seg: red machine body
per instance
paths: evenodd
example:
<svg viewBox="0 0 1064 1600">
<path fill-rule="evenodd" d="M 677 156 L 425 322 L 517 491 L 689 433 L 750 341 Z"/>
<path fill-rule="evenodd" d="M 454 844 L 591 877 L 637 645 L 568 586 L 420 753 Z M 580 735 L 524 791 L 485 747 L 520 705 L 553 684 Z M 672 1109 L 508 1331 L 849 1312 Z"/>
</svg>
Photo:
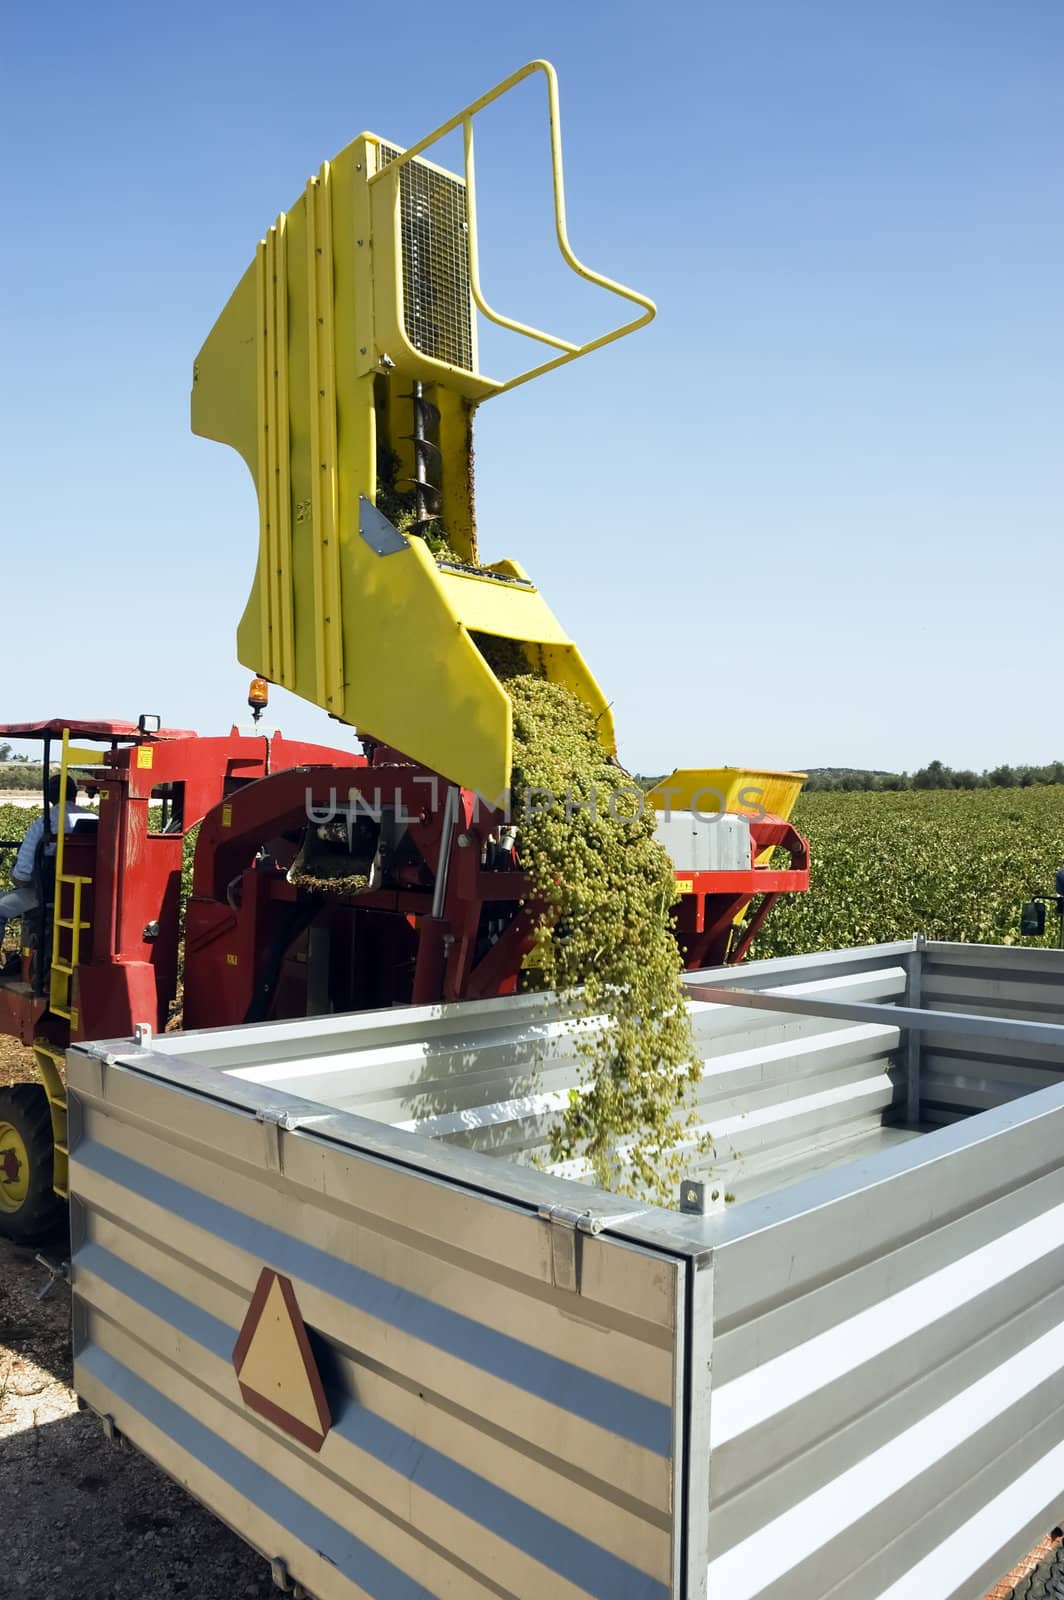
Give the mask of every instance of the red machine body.
<svg viewBox="0 0 1064 1600">
<path fill-rule="evenodd" d="M 49 1009 L 50 936 L 46 928 L 42 947 L 25 954 L 20 976 L 0 978 L 0 1032 L 30 1044 L 41 1039 L 60 1049 L 73 1039 L 128 1036 L 137 1022 L 164 1028 L 177 987 L 182 861 L 184 834 L 227 796 L 285 766 L 327 762 L 332 773 L 365 760 L 327 747 L 233 730 L 227 736 L 203 737 L 181 729 L 145 733 L 130 722 L 55 721 L 0 725 L 0 737 L 41 740 L 47 769 L 50 748 L 67 731 L 71 739 L 105 744 L 106 752 L 81 787 L 99 797 L 96 831 L 69 833 L 64 842 L 64 873 L 88 879 L 83 889 L 72 1012 L 69 1020 Z M 70 956 L 72 933 L 63 929 L 63 955 Z M 60 892 L 58 916 L 70 911 Z M 148 810 L 153 799 L 159 806 L 154 816 Z"/>
<path fill-rule="evenodd" d="M 284 772 L 251 786 L 205 819 L 197 844 L 193 888 L 186 919 L 185 1024 L 192 1027 L 440 999 L 475 998 L 512 991 L 528 945 L 532 922 L 520 905 L 528 886 L 512 855 L 496 843 L 503 816 L 424 770 L 378 750 L 371 765 L 349 772 L 313 768 Z M 310 830 L 333 823 L 352 835 L 366 865 L 371 866 L 370 887 L 355 893 L 317 892 L 290 880 L 289 872 Z M 357 842 L 360 828 L 370 834 L 363 846 Z"/>
<path fill-rule="evenodd" d="M 253 732 L 206 738 L 179 729 L 145 733 L 129 722 L 54 722 L 0 726 L 0 736 L 41 739 L 46 747 L 63 736 L 106 744 L 106 754 L 82 786 L 99 797 L 96 831 L 65 836 L 63 874 L 83 877 L 79 937 L 63 928 L 60 957 L 75 964 L 70 1019 L 49 1009 L 50 936 L 25 957 L 21 975 L 0 978 L 0 1033 L 62 1049 L 73 1039 L 129 1036 L 138 1022 L 165 1029 L 177 990 L 181 929 L 181 884 L 185 834 L 201 822 L 185 928 L 182 1026 L 203 1027 L 393 1005 L 481 998 L 515 991 L 530 948 L 534 913 L 520 859 L 520 823 L 383 746 L 367 757 Z M 746 870 L 678 873 L 677 939 L 688 970 L 742 959 L 778 895 L 808 888 L 808 846 L 789 822 L 763 816 L 750 822 L 750 865 Z M 341 831 L 369 881 L 355 892 L 293 872 L 321 831 Z M 790 857 L 786 867 L 757 864 L 770 845 Z M 760 903 L 740 934 L 737 922 L 753 900 Z M 55 915 L 71 919 L 61 884 Z"/>
<path fill-rule="evenodd" d="M 676 936 L 688 971 L 743 961 L 779 895 L 809 890 L 809 847 L 805 839 L 790 822 L 769 814 L 750 819 L 751 861 L 748 869 L 733 871 L 707 871 L 677 874 L 680 897 L 675 914 Z M 785 852 L 790 865 L 780 868 L 771 860 L 759 865 L 759 857 L 768 850 Z M 740 933 L 738 922 L 754 899 L 759 903 Z"/>
<path fill-rule="evenodd" d="M 481 998 L 515 991 L 532 939 L 528 881 L 520 868 L 520 816 L 509 818 L 469 793 L 379 746 L 368 765 L 354 771 L 292 770 L 261 779 L 213 810 L 203 823 L 196 849 L 193 891 L 186 918 L 184 1023 L 198 1027 L 393 1005 Z M 805 890 L 809 881 L 808 847 L 792 825 L 773 816 L 750 821 L 751 857 L 747 871 L 678 873 L 677 937 L 688 970 L 742 959 L 778 894 Z M 341 827 L 368 872 L 369 885 L 355 892 L 314 892 L 293 871 L 308 836 L 317 828 Z M 770 846 L 790 857 L 786 869 L 756 863 Z M 761 902 L 741 936 L 736 922 L 755 898 Z M 517 827 L 517 850 L 507 842 L 511 820 Z"/>
</svg>

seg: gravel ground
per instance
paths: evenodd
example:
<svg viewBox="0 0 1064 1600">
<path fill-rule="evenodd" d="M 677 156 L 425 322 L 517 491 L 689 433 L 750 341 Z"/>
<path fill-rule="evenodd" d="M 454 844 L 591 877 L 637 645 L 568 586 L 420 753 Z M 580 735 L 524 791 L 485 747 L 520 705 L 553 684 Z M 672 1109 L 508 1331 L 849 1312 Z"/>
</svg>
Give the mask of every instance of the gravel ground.
<svg viewBox="0 0 1064 1600">
<path fill-rule="evenodd" d="M 36 1077 L 36 1069 L 32 1051 L 25 1048 L 16 1040 L 8 1036 L 0 1034 L 0 1087 L 23 1081 L 34 1081 Z"/>
<path fill-rule="evenodd" d="M 108 1443 L 96 1418 L 78 1411 L 70 1386 L 69 1293 L 61 1283 L 44 1302 L 35 1298 L 47 1277 L 30 1252 L 0 1241 L 0 1528 L 3 1532 L 3 1596 L 49 1600 L 231 1600 L 275 1594 L 266 1563 L 135 1451 Z"/>
</svg>

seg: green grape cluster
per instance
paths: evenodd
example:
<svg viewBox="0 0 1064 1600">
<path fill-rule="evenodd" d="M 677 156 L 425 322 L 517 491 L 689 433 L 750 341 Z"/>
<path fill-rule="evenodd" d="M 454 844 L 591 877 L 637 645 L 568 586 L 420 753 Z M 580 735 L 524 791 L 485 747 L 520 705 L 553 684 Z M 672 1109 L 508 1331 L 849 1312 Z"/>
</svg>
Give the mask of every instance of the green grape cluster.
<svg viewBox="0 0 1064 1600">
<path fill-rule="evenodd" d="M 401 465 L 398 454 L 379 446 L 377 454 L 377 490 L 375 503 L 378 509 L 403 536 L 415 535 L 422 538 L 437 561 L 462 564 L 459 556 L 451 547 L 440 519 L 435 517 L 419 524 L 416 512 L 416 490 L 400 490 L 397 486 L 397 476 Z"/>
<path fill-rule="evenodd" d="M 344 872 L 335 864 L 326 859 L 315 863 L 314 871 L 293 868 L 290 874 L 291 881 L 303 889 L 330 894 L 356 894 L 368 887 L 369 878 L 366 874 Z"/>
<path fill-rule="evenodd" d="M 673 1204 L 685 1157 L 677 1146 L 689 1136 L 693 1087 L 702 1071 L 681 986 L 682 965 L 670 922 L 676 891 L 671 859 L 654 837 L 652 817 L 642 816 L 642 799 L 635 785 L 599 743 L 594 713 L 574 693 L 527 671 L 504 680 L 513 708 L 512 816 L 519 829 L 521 866 L 529 875 L 538 916 L 529 962 L 544 987 L 578 997 L 585 1016 L 596 1023 L 578 1035 L 584 1079 L 551 1134 L 551 1160 L 585 1157 L 602 1186 Z"/>
<path fill-rule="evenodd" d="M 331 894 L 356 894 L 368 887 L 369 877 L 366 873 L 354 870 L 346 824 L 340 820 L 318 825 L 314 830 L 314 836 L 322 848 L 317 848 L 308 856 L 309 834 L 289 871 L 289 880 L 300 887 L 315 892 Z"/>
</svg>

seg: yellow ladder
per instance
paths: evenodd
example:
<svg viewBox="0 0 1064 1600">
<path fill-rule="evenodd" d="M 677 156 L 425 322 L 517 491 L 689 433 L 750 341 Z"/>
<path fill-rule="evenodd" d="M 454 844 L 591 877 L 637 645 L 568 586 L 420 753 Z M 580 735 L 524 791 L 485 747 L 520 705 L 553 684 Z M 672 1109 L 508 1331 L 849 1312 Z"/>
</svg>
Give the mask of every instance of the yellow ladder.
<svg viewBox="0 0 1064 1600">
<path fill-rule="evenodd" d="M 65 868 L 65 816 L 67 775 L 72 756 L 79 765 L 100 763 L 102 752 L 91 750 L 74 750 L 69 744 L 69 729 L 63 729 L 60 771 L 60 796 L 57 806 L 59 823 L 56 836 L 56 863 L 49 993 L 50 1010 L 69 1021 L 72 1032 L 77 1029 L 79 1020 L 73 993 L 74 976 L 80 961 L 81 936 L 91 925 L 82 917 L 82 899 L 85 886 L 92 883 L 92 878 L 66 873 Z M 69 915 L 64 913 L 64 892 L 70 889 Z M 64 959 L 64 934 L 70 935 Z"/>
</svg>

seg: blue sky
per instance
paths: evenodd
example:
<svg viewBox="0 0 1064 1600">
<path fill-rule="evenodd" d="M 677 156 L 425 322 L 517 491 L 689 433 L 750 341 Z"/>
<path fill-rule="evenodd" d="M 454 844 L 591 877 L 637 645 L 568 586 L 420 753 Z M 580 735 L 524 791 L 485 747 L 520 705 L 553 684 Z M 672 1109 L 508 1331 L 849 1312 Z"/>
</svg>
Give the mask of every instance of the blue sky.
<svg viewBox="0 0 1064 1600">
<path fill-rule="evenodd" d="M 7 658 L 0 718 L 161 714 L 171 723 L 213 732 L 247 715 L 233 637 L 252 574 L 258 527 L 251 482 L 236 455 L 188 432 L 191 361 L 267 226 L 300 192 L 308 174 L 364 127 L 408 144 L 527 58 L 547 55 L 560 69 L 572 240 L 587 261 L 653 295 L 660 314 L 649 330 L 482 408 L 476 459 L 482 551 L 520 559 L 577 641 L 614 705 L 624 756 L 639 771 L 703 764 L 987 765 L 1061 755 L 1059 603 L 1064 549 L 1064 8 L 1053 0 L 735 0 L 728 4 L 454 4 L 443 8 L 323 4 L 70 5 L 8 10 L 0 82 L 3 205 L 0 423 Z M 531 95 L 484 126 L 482 157 L 486 290 L 515 314 L 581 333 L 610 311 L 565 284 L 537 230 L 545 220 L 540 112 Z M 274 717 L 292 735 L 345 738 L 315 709 L 276 693 Z"/>
</svg>

